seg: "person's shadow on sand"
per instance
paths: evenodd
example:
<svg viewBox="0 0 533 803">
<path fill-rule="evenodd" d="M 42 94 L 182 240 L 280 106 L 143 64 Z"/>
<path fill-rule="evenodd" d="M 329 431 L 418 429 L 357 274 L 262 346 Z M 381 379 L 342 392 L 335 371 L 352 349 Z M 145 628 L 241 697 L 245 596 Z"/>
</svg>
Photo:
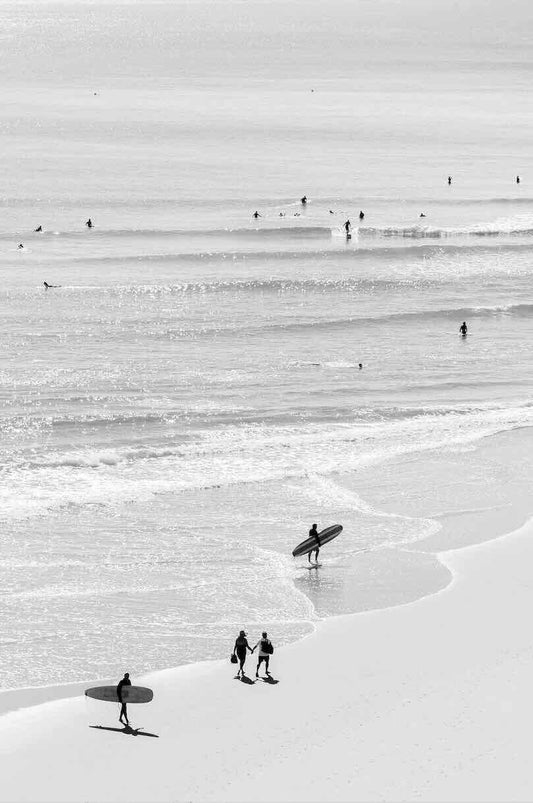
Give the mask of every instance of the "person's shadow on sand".
<svg viewBox="0 0 533 803">
<path fill-rule="evenodd" d="M 125 735 L 138 736 L 145 736 L 155 738 L 159 738 L 158 735 L 143 731 L 142 729 L 136 729 L 129 726 L 124 726 L 123 728 L 119 728 L 109 727 L 97 725 L 89 725 L 90 728 L 121 733 Z"/>
<path fill-rule="evenodd" d="M 234 680 L 235 679 L 239 680 L 244 683 L 250 685 L 254 685 L 255 681 L 244 674 L 241 678 L 240 676 L 235 676 Z"/>
</svg>

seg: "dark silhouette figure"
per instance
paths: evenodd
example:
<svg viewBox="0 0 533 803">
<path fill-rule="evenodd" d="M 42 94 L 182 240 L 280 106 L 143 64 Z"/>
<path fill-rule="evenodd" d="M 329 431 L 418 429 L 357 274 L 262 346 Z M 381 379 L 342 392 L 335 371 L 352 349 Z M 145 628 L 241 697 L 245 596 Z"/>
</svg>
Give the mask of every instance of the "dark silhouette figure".
<svg viewBox="0 0 533 803">
<path fill-rule="evenodd" d="M 427 216 L 423 213 L 420 213 L 420 218 L 424 218 Z"/>
<path fill-rule="evenodd" d="M 520 182 L 520 177 L 518 174 L 516 177 L 516 183 L 519 184 Z"/>
<path fill-rule="evenodd" d="M 332 215 L 336 214 L 335 213 L 333 210 L 329 210 L 329 214 Z"/>
<path fill-rule="evenodd" d="M 359 214 L 359 219 L 362 220 L 364 219 L 365 215 L 363 211 L 361 210 Z"/>
<path fill-rule="evenodd" d="M 301 199 L 301 203 L 302 205 L 306 205 L 307 203 L 307 196 L 304 195 Z"/>
<path fill-rule="evenodd" d="M 284 217 L 285 216 L 285 212 L 280 212 L 279 215 L 280 217 Z"/>
<path fill-rule="evenodd" d="M 452 177 L 450 176 L 449 175 L 447 181 L 448 185 L 451 185 L 452 183 Z"/>
<path fill-rule="evenodd" d="M 85 225 L 89 228 L 92 228 L 93 226 L 92 220 L 90 218 L 86 221 Z"/>
<path fill-rule="evenodd" d="M 347 235 L 349 235 L 350 234 L 351 224 L 350 220 L 348 220 L 344 223 L 344 227 Z"/>
<path fill-rule="evenodd" d="M 21 243 L 18 244 L 18 249 L 23 249 L 24 247 L 25 246 Z"/>
<path fill-rule="evenodd" d="M 45 288 L 45 290 L 62 287 L 61 286 L 55 285 L 51 285 L 44 281 L 43 284 Z"/>
<path fill-rule="evenodd" d="M 253 217 L 256 219 L 262 216 L 258 213 L 257 209 L 253 214 Z"/>
<path fill-rule="evenodd" d="M 363 369 L 363 365 L 364 364 L 360 363 L 358 365 L 359 370 L 362 370 Z"/>
<path fill-rule="evenodd" d="M 132 686 L 131 682 L 129 678 L 129 673 L 125 673 L 123 679 L 118 683 L 117 688 L 117 694 L 118 700 L 121 704 L 121 709 L 119 719 L 119 721 L 129 727 L 129 721 L 127 715 L 127 706 L 123 699 L 123 693 L 122 691 L 125 686 Z"/>
<path fill-rule="evenodd" d="M 234 654 L 236 654 L 240 664 L 237 676 L 242 673 L 243 678 L 244 676 L 244 666 L 248 649 L 252 654 L 252 649 L 247 640 L 245 631 L 241 630 L 235 642 L 234 649 Z"/>
<path fill-rule="evenodd" d="M 463 322 L 461 325 L 459 330 L 461 335 L 464 337 L 467 335 L 468 329 L 466 322 Z"/>
<path fill-rule="evenodd" d="M 313 537 L 316 539 L 317 545 L 316 549 L 312 550 L 308 553 L 308 561 L 311 562 L 311 555 L 315 553 L 315 562 L 318 562 L 320 543 L 319 536 L 317 530 L 317 525 L 315 522 L 309 532 L 309 537 Z"/>
<path fill-rule="evenodd" d="M 42 227 L 40 224 L 35 230 L 34 228 L 34 232 L 42 232 Z"/>
<path fill-rule="evenodd" d="M 268 638 L 267 633 L 263 632 L 261 638 L 252 650 L 253 653 L 258 647 L 259 649 L 258 662 L 256 672 L 256 678 L 259 678 L 259 669 L 262 663 L 265 662 L 265 675 L 270 678 L 269 665 L 270 656 L 273 652 L 273 647 L 271 642 Z"/>
</svg>

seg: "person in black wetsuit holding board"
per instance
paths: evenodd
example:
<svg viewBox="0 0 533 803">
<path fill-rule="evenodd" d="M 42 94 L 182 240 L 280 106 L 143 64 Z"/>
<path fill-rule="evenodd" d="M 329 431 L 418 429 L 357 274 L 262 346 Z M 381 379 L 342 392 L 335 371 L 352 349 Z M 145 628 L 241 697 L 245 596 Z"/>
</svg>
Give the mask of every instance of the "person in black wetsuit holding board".
<svg viewBox="0 0 533 803">
<path fill-rule="evenodd" d="M 129 678 L 129 673 L 125 673 L 123 679 L 118 683 L 117 688 L 117 694 L 118 700 L 121 704 L 121 709 L 119 719 L 119 721 L 129 727 L 130 725 L 127 715 L 127 707 L 126 703 L 123 698 L 123 691 L 122 691 L 125 686 L 132 686 L 131 682 Z M 123 717 L 126 719 L 124 723 Z"/>
<path fill-rule="evenodd" d="M 311 562 L 311 555 L 315 553 L 315 562 L 318 562 L 318 558 L 320 545 L 320 541 L 316 523 L 315 522 L 309 532 L 309 537 L 315 537 L 317 545 L 316 549 L 311 550 L 308 554 L 308 561 Z"/>
</svg>

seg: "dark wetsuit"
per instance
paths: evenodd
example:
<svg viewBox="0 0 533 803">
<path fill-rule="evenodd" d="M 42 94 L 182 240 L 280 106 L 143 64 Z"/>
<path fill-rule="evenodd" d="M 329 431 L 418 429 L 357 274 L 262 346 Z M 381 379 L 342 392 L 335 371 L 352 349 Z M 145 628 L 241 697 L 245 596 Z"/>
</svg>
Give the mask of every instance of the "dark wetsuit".
<svg viewBox="0 0 533 803">
<path fill-rule="evenodd" d="M 119 719 L 121 722 L 123 715 L 126 720 L 126 724 L 129 724 L 127 714 L 127 709 L 126 704 L 123 700 L 122 695 L 122 690 L 124 686 L 132 686 L 131 681 L 127 678 L 123 678 L 117 686 L 117 695 L 118 699 L 121 704 L 121 709 Z"/>
<path fill-rule="evenodd" d="M 244 664 L 246 659 L 247 649 L 251 650 L 245 636 L 238 636 L 235 642 L 235 647 L 234 649 L 237 656 L 240 664 L 239 671 L 244 673 Z"/>
<path fill-rule="evenodd" d="M 314 552 L 315 556 L 315 561 L 318 562 L 319 549 L 321 544 L 320 543 L 319 535 L 316 528 L 311 528 L 309 532 L 309 537 L 315 537 L 317 544 L 316 549 L 311 550 L 308 554 L 308 560 L 311 561 L 311 556 Z"/>
</svg>

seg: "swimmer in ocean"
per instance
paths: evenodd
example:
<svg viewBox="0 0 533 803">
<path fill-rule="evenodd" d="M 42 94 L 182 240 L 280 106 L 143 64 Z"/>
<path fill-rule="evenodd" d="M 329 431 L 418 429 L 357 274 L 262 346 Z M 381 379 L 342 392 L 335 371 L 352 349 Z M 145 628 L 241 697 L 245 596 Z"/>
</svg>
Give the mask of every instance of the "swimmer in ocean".
<svg viewBox="0 0 533 803">
<path fill-rule="evenodd" d="M 363 369 L 363 365 L 364 364 L 360 363 L 358 365 L 359 370 L 362 370 Z"/>
<path fill-rule="evenodd" d="M 421 218 L 425 218 L 427 216 L 423 213 L 420 213 L 419 217 Z"/>
<path fill-rule="evenodd" d="M 460 327 L 459 331 L 460 331 L 461 336 L 466 337 L 468 330 L 468 328 L 466 322 L 463 322 Z"/>
<path fill-rule="evenodd" d="M 90 218 L 86 221 L 85 225 L 89 228 L 92 228 L 93 226 L 92 220 Z"/>
<path fill-rule="evenodd" d="M 364 219 L 365 215 L 363 211 L 361 210 L 359 214 L 359 219 L 362 220 Z"/>
<path fill-rule="evenodd" d="M 260 217 L 261 217 L 260 212 L 259 214 L 257 210 L 253 213 L 252 217 L 253 216 L 256 219 Z"/>
<path fill-rule="evenodd" d="M 451 186 L 452 181 L 452 177 L 450 176 L 449 175 L 447 181 L 449 186 L 450 184 Z"/>
<path fill-rule="evenodd" d="M 23 249 L 24 247 L 25 246 L 21 243 L 18 244 L 18 249 Z"/>
</svg>

